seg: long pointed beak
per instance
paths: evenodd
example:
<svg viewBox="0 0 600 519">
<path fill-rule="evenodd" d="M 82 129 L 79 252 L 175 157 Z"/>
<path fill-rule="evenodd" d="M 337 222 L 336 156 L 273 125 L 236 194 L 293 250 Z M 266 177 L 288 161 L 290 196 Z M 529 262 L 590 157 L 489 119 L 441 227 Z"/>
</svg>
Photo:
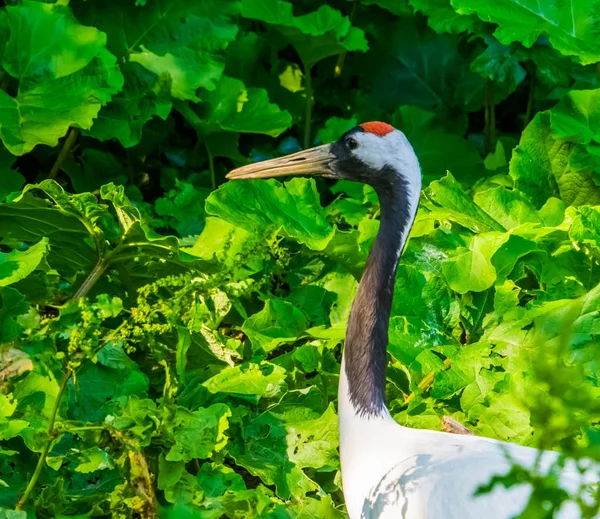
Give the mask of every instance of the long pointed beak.
<svg viewBox="0 0 600 519">
<path fill-rule="evenodd" d="M 283 157 L 255 163 L 238 168 L 227 174 L 225 178 L 232 179 L 248 179 L 269 178 L 283 176 L 308 175 L 335 178 L 335 175 L 330 166 L 335 157 L 331 154 L 331 145 L 324 145 Z"/>
</svg>

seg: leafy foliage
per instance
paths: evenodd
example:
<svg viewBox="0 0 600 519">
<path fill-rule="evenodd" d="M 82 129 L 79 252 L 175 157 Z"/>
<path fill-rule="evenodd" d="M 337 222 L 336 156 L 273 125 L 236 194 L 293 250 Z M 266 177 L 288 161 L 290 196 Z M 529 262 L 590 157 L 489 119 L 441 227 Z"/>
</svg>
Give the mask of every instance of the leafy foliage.
<svg viewBox="0 0 600 519">
<path fill-rule="evenodd" d="M 399 269 L 389 333 L 388 408 L 398 422 L 411 427 L 439 429 L 441 416 L 450 415 L 481 435 L 598 459 L 598 343 L 600 291 L 600 184 L 597 2 L 420 0 L 291 1 L 275 0 L 83 2 L 15 0 L 0 9 L 0 369 L 0 509 L 5 517 L 328 518 L 345 518 L 339 471 L 336 396 L 345 326 L 367 255 L 378 229 L 378 203 L 373 190 L 360 184 L 311 180 L 223 182 L 232 166 L 297 151 L 303 146 L 331 142 L 362 120 L 387 120 L 406 133 L 420 159 L 425 180 L 421 206 Z M 489 484 L 530 483 L 535 491 L 522 517 L 550 517 L 567 496 L 549 477 L 516 467 Z M 590 516 L 599 509 L 598 499 L 579 500 Z"/>
</svg>

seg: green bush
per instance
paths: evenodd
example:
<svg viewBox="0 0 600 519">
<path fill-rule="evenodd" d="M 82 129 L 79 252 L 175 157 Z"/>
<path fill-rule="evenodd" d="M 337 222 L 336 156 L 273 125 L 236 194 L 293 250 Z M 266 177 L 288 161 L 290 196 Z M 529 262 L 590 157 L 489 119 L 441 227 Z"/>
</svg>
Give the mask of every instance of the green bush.
<svg viewBox="0 0 600 519">
<path fill-rule="evenodd" d="M 398 275 L 389 343 L 388 406 L 395 419 L 406 426 L 437 429 L 447 414 L 482 436 L 563 451 L 574 457 L 599 457 L 600 215 L 600 34 L 593 14 L 600 12 L 600 0 L 530 2 L 521 0 L 335 0 L 324 5 L 314 0 L 82 0 L 47 2 L 11 0 L 0 9 L 0 357 L 0 502 L 2 517 L 25 517 L 308 518 L 345 518 L 339 470 L 336 395 L 345 324 L 367 255 L 378 228 L 378 204 L 372 189 L 359 184 L 308 179 L 224 183 L 224 174 L 235 166 L 332 141 L 360 121 L 386 120 L 405 132 L 420 158 L 424 179 L 422 202 Z M 528 479 L 536 490 L 522 517 L 550 517 L 565 495 L 556 491 L 553 474 L 530 474 L 518 468 L 496 479 L 507 486 Z M 580 501 L 589 518 L 598 508 L 598 497 Z"/>
</svg>

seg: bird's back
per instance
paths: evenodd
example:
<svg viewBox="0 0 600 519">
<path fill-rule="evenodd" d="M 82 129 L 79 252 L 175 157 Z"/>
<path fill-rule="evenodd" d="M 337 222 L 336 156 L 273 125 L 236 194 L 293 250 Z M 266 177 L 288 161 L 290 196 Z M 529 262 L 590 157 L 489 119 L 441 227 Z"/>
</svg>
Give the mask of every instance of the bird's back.
<svg viewBox="0 0 600 519">
<path fill-rule="evenodd" d="M 389 462 L 378 480 L 365 495 L 359 515 L 355 512 L 350 516 L 362 519 L 458 519 L 509 519 L 519 515 L 524 509 L 533 490 L 527 482 L 507 488 L 498 483 L 489 493 L 475 494 L 479 488 L 488 484 L 493 476 L 506 474 L 512 466 L 511 460 L 527 468 L 533 468 L 539 455 L 537 450 L 478 437 L 453 435 L 431 431 L 412 430 L 397 426 L 400 433 L 396 436 L 397 445 L 386 450 Z M 560 487 L 575 494 L 582 480 L 573 463 L 569 462 L 566 468 L 561 471 Z M 579 506 L 569 500 L 555 517 L 559 519 L 574 519 L 580 517 Z M 555 452 L 543 452 L 539 469 L 546 472 L 559 457 Z"/>
</svg>

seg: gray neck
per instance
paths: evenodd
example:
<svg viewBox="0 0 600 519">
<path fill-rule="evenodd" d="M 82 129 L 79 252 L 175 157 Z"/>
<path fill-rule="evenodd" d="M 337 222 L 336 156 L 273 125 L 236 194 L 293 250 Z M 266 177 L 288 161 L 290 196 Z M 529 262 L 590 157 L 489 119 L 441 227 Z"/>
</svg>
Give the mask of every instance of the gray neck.
<svg viewBox="0 0 600 519">
<path fill-rule="evenodd" d="M 344 362 L 350 400 L 355 412 L 361 415 L 378 415 L 385 412 L 385 399 L 388 329 L 398 262 L 416 213 L 416 207 L 418 200 L 410 196 L 410 185 L 400 174 L 395 173 L 384 183 L 374 186 L 379 198 L 381 211 L 380 228 L 368 259 L 348 321 L 344 353 Z"/>
</svg>

